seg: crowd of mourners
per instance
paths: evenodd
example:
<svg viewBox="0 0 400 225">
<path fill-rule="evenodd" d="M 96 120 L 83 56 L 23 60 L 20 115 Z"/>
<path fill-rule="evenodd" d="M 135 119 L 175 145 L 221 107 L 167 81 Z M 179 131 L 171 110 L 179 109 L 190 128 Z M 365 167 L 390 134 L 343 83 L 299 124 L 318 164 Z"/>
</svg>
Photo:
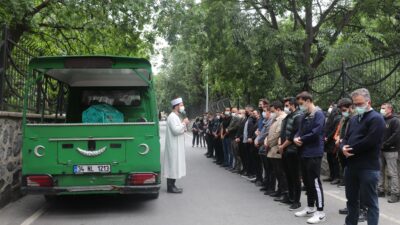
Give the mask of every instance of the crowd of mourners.
<svg viewBox="0 0 400 225">
<path fill-rule="evenodd" d="M 322 160 L 325 152 L 329 167 L 329 177 L 323 180 L 333 185 L 345 186 L 347 206 L 339 210 L 339 214 L 347 214 L 344 225 L 354 225 L 362 221 L 367 221 L 369 225 L 378 224 L 379 216 L 378 197 L 387 197 L 389 203 L 399 202 L 398 158 L 400 125 L 399 119 L 395 116 L 392 104 L 385 102 L 377 112 L 371 107 L 371 99 L 368 89 L 362 88 L 354 91 L 349 98 L 343 98 L 333 104 L 325 111 L 316 106 L 310 93 L 302 92 L 296 96 L 270 102 L 266 99 L 260 99 L 258 109 L 247 105 L 244 109 L 226 108 L 224 112 L 206 113 L 201 117 L 197 118 L 192 127 L 193 137 L 193 145 L 207 148 L 206 157 L 213 159 L 215 163 L 229 171 L 239 174 L 259 187 L 263 194 L 272 197 L 274 201 L 286 204 L 296 217 L 309 217 L 306 223 L 315 224 L 325 221 L 323 184 L 320 178 Z M 301 209 L 300 201 L 302 190 L 306 193 L 307 205 Z"/>
</svg>

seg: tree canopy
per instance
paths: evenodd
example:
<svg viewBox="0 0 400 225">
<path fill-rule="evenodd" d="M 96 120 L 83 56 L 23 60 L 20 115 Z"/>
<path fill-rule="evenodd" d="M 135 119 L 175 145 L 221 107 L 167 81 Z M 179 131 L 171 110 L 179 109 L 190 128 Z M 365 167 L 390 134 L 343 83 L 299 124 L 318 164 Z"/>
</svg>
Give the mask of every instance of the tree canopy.
<svg viewBox="0 0 400 225">
<path fill-rule="evenodd" d="M 228 97 L 234 105 L 255 104 L 260 97 L 274 99 L 296 94 L 299 90 L 313 90 L 314 78 L 319 72 L 336 65 L 340 65 L 343 59 L 358 59 L 368 55 L 379 54 L 400 49 L 399 23 L 400 17 L 400 0 L 206 0 L 108 0 L 104 1 L 90 0 L 2 0 L 0 4 L 0 25 L 5 24 L 9 27 L 12 39 L 16 42 L 23 40 L 34 43 L 48 55 L 71 55 L 102 54 L 136 56 L 149 58 L 155 52 L 154 45 L 157 36 L 162 36 L 170 45 L 163 50 L 164 62 L 160 72 L 155 78 L 160 110 L 169 110 L 169 100 L 177 96 L 182 96 L 193 114 L 199 114 L 205 110 L 205 86 L 209 84 L 211 101 Z M 326 77 L 328 82 L 333 78 Z"/>
<path fill-rule="evenodd" d="M 160 10 L 157 25 L 164 28 L 159 30 L 163 33 L 170 44 L 164 69 L 157 80 L 161 82 L 177 81 L 175 90 L 190 90 L 197 98 L 187 98 L 189 104 L 194 107 L 205 101 L 198 96 L 204 97 L 204 90 L 191 87 L 198 87 L 202 84 L 184 82 L 190 80 L 203 81 L 203 87 L 207 74 L 211 88 L 211 99 L 218 99 L 222 97 L 228 97 L 235 103 L 245 104 L 256 103 L 260 97 L 279 98 L 294 94 L 301 90 L 310 90 L 312 79 L 319 70 L 333 64 L 340 65 L 342 59 L 362 57 L 366 55 L 399 49 L 399 24 L 400 2 L 396 0 L 375 1 L 371 0 L 241 0 L 220 1 L 206 0 L 200 1 L 184 0 L 182 1 L 169 1 Z M 190 59 L 190 54 L 196 55 L 195 61 Z M 170 90 L 170 86 L 165 87 Z"/>
</svg>

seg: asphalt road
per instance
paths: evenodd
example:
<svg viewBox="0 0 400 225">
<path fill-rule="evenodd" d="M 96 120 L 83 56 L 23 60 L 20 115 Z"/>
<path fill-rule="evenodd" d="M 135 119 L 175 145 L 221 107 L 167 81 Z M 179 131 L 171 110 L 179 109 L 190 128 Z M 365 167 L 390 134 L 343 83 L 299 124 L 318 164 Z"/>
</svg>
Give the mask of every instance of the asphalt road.
<svg viewBox="0 0 400 225">
<path fill-rule="evenodd" d="M 6 225 L 129 225 L 135 224 L 141 225 L 242 225 L 277 224 L 281 225 L 306 224 L 306 218 L 296 218 L 286 205 L 281 205 L 275 202 L 269 197 L 265 196 L 251 183 L 237 175 L 226 171 L 204 157 L 205 148 L 191 148 L 191 135 L 187 133 L 186 140 L 188 175 L 177 182 L 177 185 L 184 188 L 184 193 L 180 195 L 167 194 L 164 180 L 159 199 L 155 200 L 149 200 L 133 196 L 82 196 L 63 198 L 52 204 L 46 203 L 42 196 L 26 196 L 0 210 L 0 225 Z M 324 183 L 325 199 L 325 210 L 327 214 L 327 221 L 323 224 L 338 225 L 344 224 L 344 217 L 336 212 L 345 205 L 344 189 Z M 385 199 L 380 199 L 381 216 L 379 223 L 385 225 L 400 224 L 400 203 L 392 204 L 387 203 Z M 165 127 L 161 126 L 161 135 L 165 133 Z M 302 198 L 302 204 L 305 205 L 305 197 L 303 193 Z M 163 147 L 164 141 L 162 137 L 161 143 Z"/>
</svg>

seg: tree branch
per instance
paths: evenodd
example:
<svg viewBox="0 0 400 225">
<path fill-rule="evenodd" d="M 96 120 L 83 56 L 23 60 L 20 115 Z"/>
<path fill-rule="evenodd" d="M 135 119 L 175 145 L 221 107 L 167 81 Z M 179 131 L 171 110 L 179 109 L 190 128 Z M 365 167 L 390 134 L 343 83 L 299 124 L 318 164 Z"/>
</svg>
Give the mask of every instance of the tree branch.
<svg viewBox="0 0 400 225">
<path fill-rule="evenodd" d="M 62 25 L 53 24 L 47 23 L 39 23 L 38 25 L 42 27 L 57 29 L 74 30 L 84 30 L 85 28 L 84 26 L 78 27 L 73 27 Z"/>
<path fill-rule="evenodd" d="M 272 25 L 273 28 L 277 30 L 279 30 L 278 23 L 277 24 L 276 14 L 272 5 L 270 1 L 271 0 L 265 0 L 266 5 L 266 9 L 269 13 L 271 19 Z"/>
<path fill-rule="evenodd" d="M 257 6 L 257 5 L 258 4 L 253 1 L 248 1 L 256 11 L 259 16 L 260 16 L 263 21 L 267 23 L 268 26 L 272 27 L 272 24 L 267 18 L 261 11 L 262 8 Z"/>
<path fill-rule="evenodd" d="M 290 0 L 291 8 L 287 10 L 292 11 L 295 20 L 300 23 L 300 24 L 303 28 L 304 30 L 305 28 L 305 24 L 301 17 L 299 15 L 296 8 L 297 8 L 296 1 L 297 0 Z"/>
<path fill-rule="evenodd" d="M 52 0 L 44 0 L 43 2 L 34 8 L 32 8 L 34 9 L 25 15 L 27 16 L 33 16 L 38 13 L 43 9 L 45 8 L 52 3 Z"/>
<path fill-rule="evenodd" d="M 313 29 L 314 29 L 314 34 L 318 33 L 319 30 L 321 26 L 326 20 L 327 17 L 335 7 L 339 1 L 340 0 L 334 0 L 331 4 L 321 15 L 319 20 L 317 24 Z"/>
</svg>

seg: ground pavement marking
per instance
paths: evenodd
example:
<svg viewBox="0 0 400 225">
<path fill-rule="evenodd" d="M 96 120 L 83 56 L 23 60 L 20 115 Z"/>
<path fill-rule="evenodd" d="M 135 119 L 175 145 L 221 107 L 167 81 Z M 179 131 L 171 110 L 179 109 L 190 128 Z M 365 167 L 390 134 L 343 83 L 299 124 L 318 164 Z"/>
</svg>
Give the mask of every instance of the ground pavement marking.
<svg viewBox="0 0 400 225">
<path fill-rule="evenodd" d="M 34 223 L 32 222 L 35 222 L 40 216 L 46 212 L 48 208 L 48 204 L 45 204 L 34 213 L 24 221 L 22 221 L 24 222 L 20 224 L 22 225 L 30 225 Z"/>
<path fill-rule="evenodd" d="M 383 213 L 380 213 L 380 217 L 384 219 L 388 220 L 397 224 L 400 224 L 400 220 L 397 219 L 393 217 L 387 215 Z M 347 202 L 347 199 L 344 198 L 335 194 L 330 191 L 325 191 L 324 193 L 334 198 L 344 202 Z"/>
</svg>

